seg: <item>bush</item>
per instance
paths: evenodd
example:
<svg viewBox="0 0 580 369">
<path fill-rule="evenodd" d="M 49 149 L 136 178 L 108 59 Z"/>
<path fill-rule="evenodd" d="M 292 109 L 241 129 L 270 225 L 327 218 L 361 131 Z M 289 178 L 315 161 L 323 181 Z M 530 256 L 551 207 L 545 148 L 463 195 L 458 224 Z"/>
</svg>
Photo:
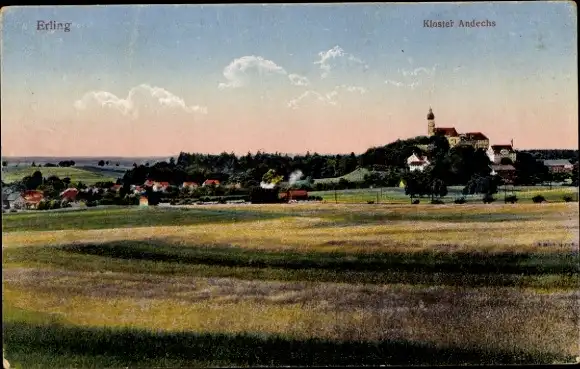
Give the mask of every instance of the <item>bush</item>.
<svg viewBox="0 0 580 369">
<path fill-rule="evenodd" d="M 563 198 L 564 201 L 567 202 L 572 202 L 573 200 L 573 198 L 571 196 L 567 195 L 566 194 Z"/>
<path fill-rule="evenodd" d="M 444 204 L 444 201 L 443 201 L 439 199 L 435 199 L 431 201 L 431 204 Z"/>
<path fill-rule="evenodd" d="M 485 195 L 482 200 L 484 204 L 486 204 L 491 203 L 495 201 L 495 197 L 494 199 L 493 196 L 488 194 L 489 195 Z"/>
<path fill-rule="evenodd" d="M 37 207 L 37 210 L 48 210 L 50 207 L 49 203 L 50 202 L 44 200 L 40 201 Z"/>
<path fill-rule="evenodd" d="M 505 199 L 505 203 L 511 203 L 513 204 L 517 202 L 518 200 L 517 196 L 513 195 L 509 196 L 508 195 Z"/>
<path fill-rule="evenodd" d="M 546 201 L 546 199 L 541 195 L 537 195 L 533 197 L 532 200 L 535 203 L 542 203 Z"/>
<path fill-rule="evenodd" d="M 419 204 L 420 202 L 420 200 L 418 199 L 416 199 L 412 201 L 412 204 Z"/>
<path fill-rule="evenodd" d="M 98 201 L 90 200 L 91 201 L 87 201 L 86 204 L 87 207 L 94 207 L 99 205 Z"/>
<path fill-rule="evenodd" d="M 376 202 L 372 201 L 367 201 L 367 204 L 373 204 Z"/>
<path fill-rule="evenodd" d="M 17 212 L 17 210 L 15 209 L 10 209 L 10 212 L 13 213 Z"/>
<path fill-rule="evenodd" d="M 466 201 L 464 197 L 460 197 L 462 198 L 456 199 L 455 198 L 454 203 L 457 204 L 462 204 L 466 203 Z"/>
<path fill-rule="evenodd" d="M 224 197 L 220 197 L 218 200 L 218 203 L 221 204 L 226 204 L 227 202 L 225 198 Z"/>
</svg>

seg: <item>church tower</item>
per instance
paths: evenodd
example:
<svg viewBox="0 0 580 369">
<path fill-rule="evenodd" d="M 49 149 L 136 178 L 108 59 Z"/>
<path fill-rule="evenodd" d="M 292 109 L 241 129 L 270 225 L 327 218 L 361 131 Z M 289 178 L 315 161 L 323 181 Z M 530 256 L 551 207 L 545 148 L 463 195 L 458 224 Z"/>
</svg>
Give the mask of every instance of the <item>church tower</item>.
<svg viewBox="0 0 580 369">
<path fill-rule="evenodd" d="M 430 137 L 434 135 L 435 133 L 435 117 L 432 111 L 431 106 L 429 109 L 429 112 L 427 116 L 428 124 L 428 137 Z"/>
</svg>

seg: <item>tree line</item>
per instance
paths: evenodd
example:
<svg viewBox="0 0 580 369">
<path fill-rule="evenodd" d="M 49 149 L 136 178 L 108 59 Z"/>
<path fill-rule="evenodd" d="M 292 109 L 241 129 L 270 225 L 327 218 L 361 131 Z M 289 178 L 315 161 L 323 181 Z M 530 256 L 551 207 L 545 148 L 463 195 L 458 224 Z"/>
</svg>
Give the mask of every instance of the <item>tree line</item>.
<svg viewBox="0 0 580 369">
<path fill-rule="evenodd" d="M 344 155 L 322 155 L 317 153 L 292 156 L 285 154 L 260 152 L 238 156 L 233 153 L 222 153 L 218 155 L 191 153 L 180 153 L 176 160 L 172 158 L 167 162 L 159 162 L 152 165 L 136 165 L 123 176 L 120 183 L 141 184 L 150 179 L 178 184 L 187 181 L 201 183 L 207 179 L 216 179 L 223 183 L 238 183 L 245 187 L 256 187 L 272 171 L 287 181 L 290 174 L 298 170 L 303 172 L 306 183 L 301 182 L 300 186 L 318 190 L 341 188 L 380 186 L 397 186 L 408 172 L 407 158 L 414 153 L 420 156 L 427 156 L 431 164 L 429 168 L 433 177 L 442 181 L 447 185 L 466 185 L 474 176 L 485 177 L 491 173 L 490 162 L 485 151 L 468 146 L 458 146 L 450 148 L 446 138 L 441 136 L 426 137 L 422 136 L 404 140 L 399 140 L 384 146 L 371 148 L 359 155 L 352 153 Z M 517 152 L 517 159 L 514 164 L 508 159 L 503 160 L 502 164 L 513 164 L 516 170 L 515 185 L 532 185 L 560 179 L 550 173 L 537 156 L 578 155 L 578 150 L 543 150 Z M 345 180 L 313 184 L 313 179 L 342 177 L 358 168 L 367 168 L 373 172 L 360 183 L 352 183 Z M 561 177 L 570 176 L 562 173 Z"/>
</svg>

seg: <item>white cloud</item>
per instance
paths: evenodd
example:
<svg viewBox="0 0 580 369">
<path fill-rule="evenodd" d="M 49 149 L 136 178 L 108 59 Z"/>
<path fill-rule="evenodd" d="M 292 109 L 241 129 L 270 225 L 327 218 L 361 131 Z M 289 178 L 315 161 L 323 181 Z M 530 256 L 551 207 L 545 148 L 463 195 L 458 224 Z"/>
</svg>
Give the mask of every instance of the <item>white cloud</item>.
<svg viewBox="0 0 580 369">
<path fill-rule="evenodd" d="M 367 89 L 363 87 L 357 86 L 348 86 L 342 85 L 344 86 L 340 86 L 345 89 L 349 92 L 358 92 L 361 94 L 365 94 L 367 91 Z"/>
<path fill-rule="evenodd" d="M 403 76 L 417 76 L 422 73 L 429 75 L 433 75 L 435 72 L 437 65 L 436 65 L 429 69 L 424 67 L 419 67 L 412 70 L 403 70 L 402 72 Z"/>
<path fill-rule="evenodd" d="M 298 97 L 288 102 L 287 106 L 292 109 L 296 109 L 308 103 L 316 102 L 321 103 L 325 105 L 329 105 L 334 106 L 338 104 L 337 98 L 339 97 L 340 93 L 345 91 L 351 93 L 358 93 L 362 95 L 368 91 L 363 87 L 357 86 L 339 85 L 332 90 L 324 94 L 314 91 L 310 90 L 305 92 Z"/>
<path fill-rule="evenodd" d="M 411 70 L 399 70 L 399 72 L 402 76 L 401 80 L 393 80 L 389 79 L 385 80 L 385 83 L 401 88 L 401 87 L 413 89 L 423 84 L 423 79 L 432 77 L 435 73 L 438 65 L 434 65 L 432 68 L 420 67 L 415 68 Z"/>
<path fill-rule="evenodd" d="M 261 77 L 269 75 L 287 75 L 286 70 L 272 61 L 263 58 L 259 56 L 243 56 L 243 57 L 235 59 L 227 66 L 224 69 L 223 74 L 227 81 L 224 83 L 220 83 L 218 87 L 222 89 L 229 88 L 237 88 L 248 84 L 253 72 L 257 74 Z"/>
<path fill-rule="evenodd" d="M 327 78 L 333 70 L 339 67 L 347 68 L 355 66 L 362 66 L 365 70 L 368 69 L 368 65 L 362 60 L 358 58 L 351 54 L 345 52 L 341 47 L 337 45 L 329 50 L 320 52 L 318 54 L 320 58 L 319 60 L 314 62 L 315 65 L 319 65 L 322 72 L 321 78 Z"/>
<path fill-rule="evenodd" d="M 329 105 L 336 105 L 336 103 L 333 99 L 335 95 L 331 93 L 323 95 L 315 91 L 309 91 L 305 92 L 298 97 L 288 102 L 287 106 L 290 108 L 295 109 L 307 103 L 316 102 Z"/>
<path fill-rule="evenodd" d="M 78 110 L 86 110 L 93 106 L 115 109 L 124 115 L 130 116 L 134 118 L 138 117 L 139 109 L 145 107 L 152 107 L 153 103 L 163 107 L 181 110 L 187 113 L 194 113 L 207 114 L 207 108 L 199 105 L 188 106 L 183 99 L 160 87 L 154 87 L 146 84 L 142 84 L 131 89 L 126 98 L 120 98 L 110 92 L 104 91 L 92 91 L 87 93 L 80 99 L 74 102 L 74 107 Z"/>
<path fill-rule="evenodd" d="M 289 74 L 288 77 L 292 85 L 301 86 L 306 86 L 310 85 L 310 82 L 307 77 L 301 76 L 297 74 Z"/>
</svg>

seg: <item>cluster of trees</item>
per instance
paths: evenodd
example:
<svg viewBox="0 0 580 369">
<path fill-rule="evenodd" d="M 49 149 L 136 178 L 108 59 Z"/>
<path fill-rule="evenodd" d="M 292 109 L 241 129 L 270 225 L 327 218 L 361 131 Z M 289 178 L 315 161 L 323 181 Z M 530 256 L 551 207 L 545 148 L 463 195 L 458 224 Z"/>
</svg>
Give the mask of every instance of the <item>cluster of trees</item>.
<svg viewBox="0 0 580 369">
<path fill-rule="evenodd" d="M 127 171 L 120 182 L 140 185 L 148 178 L 177 184 L 187 181 L 200 183 L 207 179 L 216 179 L 223 183 L 237 183 L 246 188 L 258 187 L 261 182 L 275 174 L 287 180 L 291 172 L 301 170 L 306 178 L 334 178 L 343 176 L 360 167 L 371 169 L 372 173 L 359 183 L 342 180 L 331 183 L 318 183 L 314 185 L 313 181 L 300 182 L 296 187 L 313 190 L 323 190 L 374 187 L 388 187 L 397 186 L 407 173 L 407 158 L 414 153 L 421 156 L 427 155 L 431 163 L 429 170 L 431 176 L 444 182 L 446 186 L 455 185 L 465 185 L 475 177 L 485 177 L 491 175 L 490 162 L 484 150 L 477 150 L 470 146 L 458 146 L 450 148 L 447 139 L 441 136 L 426 137 L 422 136 L 404 140 L 398 140 L 385 146 L 372 148 L 358 156 L 353 153 L 346 155 L 319 155 L 318 153 L 292 156 L 276 153 L 272 154 L 257 152 L 254 156 L 250 153 L 239 157 L 232 153 L 223 153 L 218 155 L 181 153 L 176 160 L 172 158 L 169 162 L 158 162 L 151 166 L 135 164 L 133 169 Z M 515 185 L 533 185 L 566 178 L 569 174 L 551 174 L 545 166 L 536 159 L 547 157 L 572 157 L 579 154 L 577 150 L 538 150 L 526 152 L 519 152 L 515 164 L 505 159 L 502 164 L 513 164 L 516 169 Z"/>
<path fill-rule="evenodd" d="M 63 161 L 59 161 L 58 164 L 50 163 L 46 163 L 45 162 L 44 167 L 71 167 L 76 165 L 76 162 L 73 160 L 67 160 Z M 34 161 L 31 165 L 31 167 L 42 167 L 41 163 L 37 165 Z M 7 166 L 7 162 L 5 161 L 4 160 L 3 165 L 3 166 Z"/>
<path fill-rule="evenodd" d="M 554 149 L 550 150 L 523 150 L 519 152 L 529 154 L 536 159 L 541 160 L 550 160 L 565 159 L 569 160 L 573 164 L 579 161 L 579 155 L 578 150 L 561 150 Z"/>
<path fill-rule="evenodd" d="M 109 166 L 111 164 L 110 161 L 101 160 L 97 163 L 99 164 L 97 165 L 102 167 L 106 165 L 107 166 Z M 117 167 L 121 164 L 117 162 L 116 161 L 115 166 L 117 166 Z M 135 163 L 134 166 L 136 165 Z"/>
</svg>

